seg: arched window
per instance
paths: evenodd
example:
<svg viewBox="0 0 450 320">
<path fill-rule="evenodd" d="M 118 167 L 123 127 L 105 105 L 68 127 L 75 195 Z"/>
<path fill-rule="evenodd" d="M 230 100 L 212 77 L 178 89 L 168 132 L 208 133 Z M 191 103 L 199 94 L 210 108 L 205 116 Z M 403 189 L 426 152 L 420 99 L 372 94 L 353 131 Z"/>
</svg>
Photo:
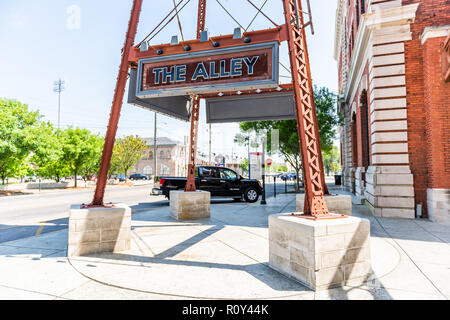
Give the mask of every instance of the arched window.
<svg viewBox="0 0 450 320">
<path fill-rule="evenodd" d="M 151 175 L 152 173 L 152 167 L 150 166 L 145 166 L 143 169 L 143 174 L 146 175 Z"/>
<path fill-rule="evenodd" d="M 352 167 L 354 168 L 358 167 L 358 154 L 357 145 L 358 147 L 357 138 L 357 129 L 356 118 L 356 114 L 354 111 L 352 115 L 351 126 L 351 134 L 352 154 Z"/>
<path fill-rule="evenodd" d="M 367 168 L 370 164 L 370 154 L 369 131 L 368 126 L 369 126 L 368 103 L 368 97 L 367 90 L 363 89 L 361 93 L 360 100 L 360 108 L 361 130 L 361 136 L 362 142 L 361 140 L 362 152 L 362 161 L 363 167 Z"/>
</svg>

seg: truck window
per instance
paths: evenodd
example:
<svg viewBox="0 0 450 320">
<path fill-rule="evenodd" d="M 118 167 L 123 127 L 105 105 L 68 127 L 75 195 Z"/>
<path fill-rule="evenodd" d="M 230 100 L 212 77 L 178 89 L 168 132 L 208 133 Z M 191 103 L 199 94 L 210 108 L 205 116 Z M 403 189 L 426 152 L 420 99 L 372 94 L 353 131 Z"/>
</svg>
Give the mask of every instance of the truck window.
<svg viewBox="0 0 450 320">
<path fill-rule="evenodd" d="M 201 173 L 203 177 L 212 178 L 220 178 L 220 175 L 217 169 L 215 168 L 201 168 Z"/>
<path fill-rule="evenodd" d="M 236 180 L 237 178 L 237 174 L 233 171 L 228 169 L 220 168 L 219 167 L 220 173 L 220 174 L 221 179 Z"/>
</svg>

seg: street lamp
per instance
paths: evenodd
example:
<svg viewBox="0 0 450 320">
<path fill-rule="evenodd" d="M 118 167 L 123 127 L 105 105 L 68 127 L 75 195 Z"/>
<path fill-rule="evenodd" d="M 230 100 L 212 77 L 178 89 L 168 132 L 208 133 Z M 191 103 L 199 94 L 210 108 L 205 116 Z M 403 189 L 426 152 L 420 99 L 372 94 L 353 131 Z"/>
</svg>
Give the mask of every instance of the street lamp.
<svg viewBox="0 0 450 320">
<path fill-rule="evenodd" d="M 53 91 L 57 93 L 58 93 L 58 129 L 60 129 L 60 108 L 61 92 L 65 90 L 65 81 L 64 81 L 60 79 L 56 81 L 54 81 L 54 86 Z"/>
</svg>

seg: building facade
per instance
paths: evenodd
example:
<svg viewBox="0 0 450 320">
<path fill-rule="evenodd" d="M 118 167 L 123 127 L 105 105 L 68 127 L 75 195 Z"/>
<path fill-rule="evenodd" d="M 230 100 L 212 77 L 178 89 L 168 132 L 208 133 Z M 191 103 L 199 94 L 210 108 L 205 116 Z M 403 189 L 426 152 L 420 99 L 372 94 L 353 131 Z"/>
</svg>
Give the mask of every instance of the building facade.
<svg viewBox="0 0 450 320">
<path fill-rule="evenodd" d="M 158 137 L 156 143 L 157 165 L 156 176 L 187 176 L 187 153 L 185 145 L 166 137 Z M 131 174 L 137 173 L 144 174 L 148 176 L 152 176 L 155 175 L 154 164 L 154 138 L 143 138 L 146 142 L 148 146 L 147 150 L 145 150 L 142 158 L 137 163 L 131 171 Z"/>
<path fill-rule="evenodd" d="M 344 188 L 354 193 L 360 202 L 368 205 L 374 216 L 412 218 L 420 216 L 439 221 L 450 221 L 450 48 L 450 0 L 338 0 L 338 6 L 336 18 L 335 49 L 334 56 L 338 63 L 340 96 L 337 108 L 343 119 L 343 125 L 340 129 Z"/>
</svg>

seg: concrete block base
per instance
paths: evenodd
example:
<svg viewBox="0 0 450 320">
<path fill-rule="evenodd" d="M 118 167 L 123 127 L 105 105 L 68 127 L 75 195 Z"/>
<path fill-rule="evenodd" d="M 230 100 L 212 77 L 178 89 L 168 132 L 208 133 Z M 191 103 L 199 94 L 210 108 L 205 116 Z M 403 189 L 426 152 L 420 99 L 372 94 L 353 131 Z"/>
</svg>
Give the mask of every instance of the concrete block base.
<svg viewBox="0 0 450 320">
<path fill-rule="evenodd" d="M 450 189 L 432 189 L 428 188 L 427 191 L 427 197 L 428 211 L 429 219 L 432 221 L 446 223 L 450 223 Z"/>
<path fill-rule="evenodd" d="M 131 209 L 124 204 L 119 203 L 111 208 L 93 208 L 81 209 L 79 205 L 72 205 L 70 211 L 68 241 L 68 256 L 79 256 L 89 254 L 105 252 L 122 252 L 130 249 L 131 243 Z"/>
<path fill-rule="evenodd" d="M 368 280 L 372 272 L 370 258 L 370 220 L 353 217 L 349 217 L 340 219 L 322 220 L 315 221 L 297 217 L 282 213 L 269 216 L 269 265 L 274 269 L 301 282 L 315 291 L 346 285 L 358 285 Z"/>
<path fill-rule="evenodd" d="M 210 216 L 210 192 L 197 190 L 196 192 L 174 191 L 170 191 L 170 215 L 174 218 L 178 220 L 191 220 L 209 218 Z"/>
<path fill-rule="evenodd" d="M 352 216 L 352 199 L 350 195 L 331 195 L 324 197 L 326 203 L 329 211 L 338 214 L 343 214 L 348 216 Z M 296 194 L 296 212 L 303 212 L 304 204 L 305 194 Z"/>
</svg>

